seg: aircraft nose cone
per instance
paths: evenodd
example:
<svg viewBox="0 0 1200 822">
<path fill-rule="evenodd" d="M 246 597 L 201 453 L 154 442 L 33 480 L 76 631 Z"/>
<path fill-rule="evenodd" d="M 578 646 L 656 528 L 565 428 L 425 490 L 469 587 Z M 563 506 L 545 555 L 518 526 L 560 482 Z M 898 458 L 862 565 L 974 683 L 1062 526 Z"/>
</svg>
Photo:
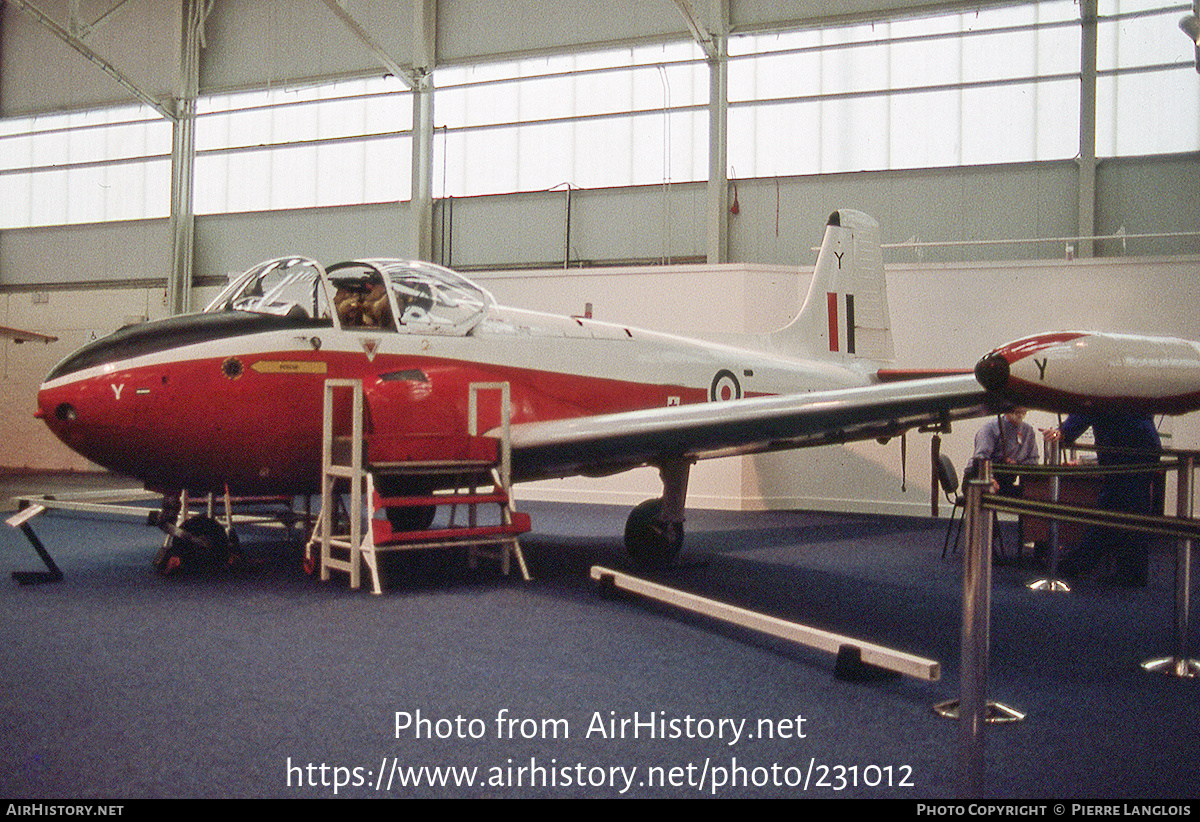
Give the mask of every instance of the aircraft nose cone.
<svg viewBox="0 0 1200 822">
<path fill-rule="evenodd" d="M 1001 354 L 993 352 L 980 359 L 976 365 L 974 371 L 977 381 L 986 389 L 993 392 L 1002 391 L 1008 384 L 1010 376 L 1010 366 L 1008 360 Z"/>
</svg>

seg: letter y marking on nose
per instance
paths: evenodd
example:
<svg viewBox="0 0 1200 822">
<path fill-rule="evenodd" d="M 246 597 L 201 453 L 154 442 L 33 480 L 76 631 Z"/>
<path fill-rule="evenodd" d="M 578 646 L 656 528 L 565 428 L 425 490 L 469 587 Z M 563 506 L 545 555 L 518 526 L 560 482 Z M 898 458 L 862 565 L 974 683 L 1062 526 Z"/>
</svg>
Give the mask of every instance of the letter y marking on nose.
<svg viewBox="0 0 1200 822">
<path fill-rule="evenodd" d="M 1048 363 L 1048 358 L 1044 358 L 1040 361 L 1036 359 L 1033 360 L 1039 371 L 1039 381 L 1045 381 L 1045 370 Z"/>
</svg>

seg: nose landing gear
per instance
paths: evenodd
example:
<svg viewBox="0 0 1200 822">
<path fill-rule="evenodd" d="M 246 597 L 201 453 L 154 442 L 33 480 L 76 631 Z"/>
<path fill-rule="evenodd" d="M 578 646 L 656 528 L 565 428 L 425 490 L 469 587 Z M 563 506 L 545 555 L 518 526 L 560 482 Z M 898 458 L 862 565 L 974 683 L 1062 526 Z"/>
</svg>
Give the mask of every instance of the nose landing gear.
<svg viewBox="0 0 1200 822">
<path fill-rule="evenodd" d="M 239 556 L 236 551 L 236 537 L 226 533 L 225 528 L 208 516 L 198 515 L 190 518 L 169 534 L 154 563 L 159 573 L 164 576 L 172 576 L 184 571 L 211 570 L 236 565 Z"/>
<path fill-rule="evenodd" d="M 164 497 L 163 510 L 152 515 L 152 523 L 168 535 L 153 563 L 161 576 L 174 576 L 184 572 L 216 570 L 236 566 L 240 561 L 237 536 L 232 526 L 231 502 L 227 494 L 225 500 L 227 526 L 222 524 L 212 515 L 212 500 L 210 496 L 209 514 L 190 515 L 188 509 L 187 491 Z"/>
</svg>

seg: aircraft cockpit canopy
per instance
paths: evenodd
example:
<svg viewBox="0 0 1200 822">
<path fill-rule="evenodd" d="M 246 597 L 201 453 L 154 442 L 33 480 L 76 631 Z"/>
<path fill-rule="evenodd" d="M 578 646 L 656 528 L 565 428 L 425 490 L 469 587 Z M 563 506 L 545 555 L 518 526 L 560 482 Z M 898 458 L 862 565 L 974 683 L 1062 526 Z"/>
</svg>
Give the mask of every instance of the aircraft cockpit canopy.
<svg viewBox="0 0 1200 822">
<path fill-rule="evenodd" d="M 329 296 L 322 280 L 323 269 L 318 262 L 301 257 L 285 257 L 264 262 L 235 277 L 206 308 L 204 312 L 226 311 L 233 310 L 300 318 L 318 319 L 331 317 Z"/>
<path fill-rule="evenodd" d="M 339 263 L 326 270 L 317 262 L 302 257 L 287 257 L 264 262 L 235 278 L 204 311 L 242 311 L 301 319 L 324 320 L 341 328 L 465 336 L 483 319 L 495 300 L 486 290 L 448 269 L 428 263 L 398 260 L 370 260 Z"/>
</svg>

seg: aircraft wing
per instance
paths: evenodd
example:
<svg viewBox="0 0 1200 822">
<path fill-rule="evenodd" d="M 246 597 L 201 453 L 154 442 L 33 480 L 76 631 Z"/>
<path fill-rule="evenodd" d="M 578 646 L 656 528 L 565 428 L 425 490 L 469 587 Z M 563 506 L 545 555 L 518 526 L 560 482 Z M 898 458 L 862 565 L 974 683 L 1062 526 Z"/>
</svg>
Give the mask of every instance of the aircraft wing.
<svg viewBox="0 0 1200 822">
<path fill-rule="evenodd" d="M 895 436 L 910 428 L 987 415 L 1004 406 L 1004 401 L 986 391 L 971 374 L 835 390 L 678 406 L 554 421 L 515 424 L 511 430 L 513 476 L 517 481 L 574 475 L 602 475 L 677 458 L 703 459 Z"/>
</svg>

